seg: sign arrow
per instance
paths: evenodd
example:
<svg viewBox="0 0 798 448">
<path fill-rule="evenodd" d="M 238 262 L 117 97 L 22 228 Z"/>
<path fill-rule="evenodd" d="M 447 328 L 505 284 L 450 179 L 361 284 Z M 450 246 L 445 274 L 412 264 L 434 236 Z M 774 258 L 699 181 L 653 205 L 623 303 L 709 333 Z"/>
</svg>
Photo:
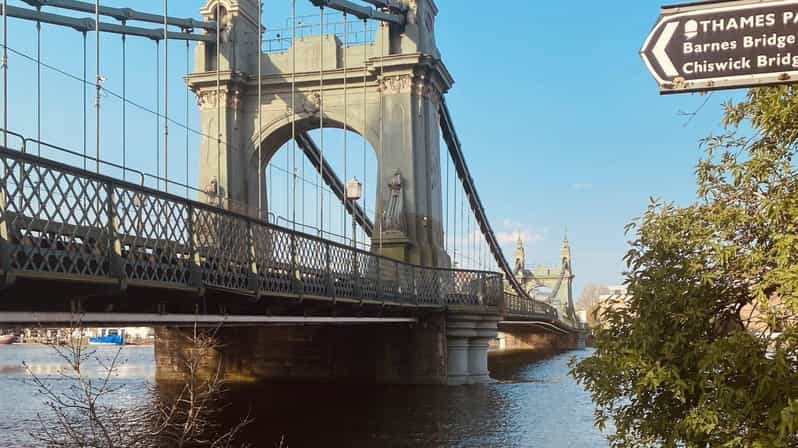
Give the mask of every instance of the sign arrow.
<svg viewBox="0 0 798 448">
<path fill-rule="evenodd" d="M 653 54 L 656 60 L 662 68 L 666 76 L 671 77 L 675 77 L 679 75 L 679 73 L 676 69 L 667 53 L 666 49 L 677 29 L 680 22 L 669 22 L 657 41 L 657 43 L 653 49 Z"/>
</svg>

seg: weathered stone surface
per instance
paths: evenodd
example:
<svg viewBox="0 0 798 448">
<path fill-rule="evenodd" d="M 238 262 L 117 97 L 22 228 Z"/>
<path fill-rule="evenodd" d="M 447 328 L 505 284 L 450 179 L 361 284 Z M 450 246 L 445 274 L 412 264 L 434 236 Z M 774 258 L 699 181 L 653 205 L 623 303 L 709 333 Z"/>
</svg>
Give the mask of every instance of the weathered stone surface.
<svg viewBox="0 0 798 448">
<path fill-rule="evenodd" d="M 301 380 L 390 384 L 446 384 L 446 343 L 443 316 L 427 317 L 415 325 L 323 326 L 283 326 L 228 328 L 220 329 L 218 336 L 221 348 L 206 360 L 203 375 L 211 375 L 220 361 L 224 377 L 230 381 L 241 382 L 288 380 Z M 179 381 L 185 379 L 183 352 L 190 349 L 188 337 L 193 330 L 184 328 L 158 328 L 156 342 L 157 380 L 162 381 Z"/>
<path fill-rule="evenodd" d="M 437 8 L 432 0 L 409 1 L 408 24 L 405 28 L 380 26 L 374 43 L 345 46 L 335 35 L 311 36 L 296 39 L 287 52 L 262 54 L 262 78 L 258 78 L 257 23 L 257 4 L 249 0 L 220 0 L 223 29 L 219 60 L 215 43 L 201 43 L 196 50 L 195 72 L 187 76 L 187 82 L 199 99 L 201 131 L 199 185 L 217 184 L 216 193 L 203 199 L 249 215 L 267 209 L 266 194 L 261 195 L 262 204 L 258 204 L 258 166 L 265 167 L 279 148 L 292 138 L 292 130 L 304 132 L 321 127 L 346 128 L 361 135 L 371 144 L 379 161 L 379 176 L 366 189 L 376 195 L 375 221 L 380 232 L 382 212 L 389 198 L 391 178 L 399 171 L 403 184 L 403 225 L 400 234 L 409 242 L 401 248 L 389 248 L 384 255 L 427 266 L 450 267 L 450 259 L 444 250 L 440 147 L 439 106 L 442 96 L 453 85 L 453 79 L 442 62 L 434 39 L 434 24 Z M 206 20 L 215 20 L 216 0 L 209 0 L 201 11 Z M 257 94 L 259 81 L 262 88 L 261 103 Z M 262 159 L 257 160 L 260 146 Z M 375 252 L 380 249 L 375 240 Z"/>
<path fill-rule="evenodd" d="M 506 351 L 538 351 L 543 352 L 565 350 L 572 350 L 584 348 L 584 337 L 581 338 L 582 344 L 578 343 L 580 339 L 578 334 L 574 333 L 568 335 L 544 332 L 533 332 L 518 330 L 519 331 L 508 332 L 500 331 L 495 339 L 491 341 L 491 351 L 499 352 Z"/>
<path fill-rule="evenodd" d="M 487 355 L 491 339 L 495 339 L 497 332 L 497 323 L 501 320 L 499 316 L 452 313 L 447 316 L 446 328 L 447 348 L 447 384 L 452 386 L 483 383 L 490 381 L 487 363 Z"/>
</svg>

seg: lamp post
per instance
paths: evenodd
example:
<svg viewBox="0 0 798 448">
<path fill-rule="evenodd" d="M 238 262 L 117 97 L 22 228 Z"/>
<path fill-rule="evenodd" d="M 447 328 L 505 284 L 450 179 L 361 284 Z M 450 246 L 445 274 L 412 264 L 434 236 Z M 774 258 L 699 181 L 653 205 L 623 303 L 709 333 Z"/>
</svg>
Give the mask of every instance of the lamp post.
<svg viewBox="0 0 798 448">
<path fill-rule="evenodd" d="M 357 250 L 356 216 L 356 212 L 355 203 L 361 198 L 362 192 L 362 182 L 361 184 L 355 176 L 346 184 L 346 200 L 351 202 L 352 225 L 353 247 Z"/>
<path fill-rule="evenodd" d="M 346 184 L 346 200 L 351 202 L 352 222 L 353 248 L 353 262 L 352 266 L 353 270 L 353 277 L 358 275 L 358 266 L 357 259 L 358 255 L 357 250 L 356 213 L 356 209 L 355 207 L 356 201 L 360 199 L 362 194 L 362 185 L 355 176 Z"/>
</svg>

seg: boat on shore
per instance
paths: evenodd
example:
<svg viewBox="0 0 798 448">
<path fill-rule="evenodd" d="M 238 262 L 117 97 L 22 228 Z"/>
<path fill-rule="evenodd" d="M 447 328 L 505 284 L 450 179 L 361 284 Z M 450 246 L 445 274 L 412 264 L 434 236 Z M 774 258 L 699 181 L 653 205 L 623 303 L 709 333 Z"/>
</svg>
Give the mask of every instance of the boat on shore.
<svg viewBox="0 0 798 448">
<path fill-rule="evenodd" d="M 16 335 L 11 334 L 9 335 L 0 335 L 0 345 L 9 345 L 15 342 L 17 338 Z"/>
<path fill-rule="evenodd" d="M 89 345 L 124 345 L 124 338 L 123 333 L 117 330 L 113 329 L 106 332 L 103 330 L 103 334 L 99 336 L 91 337 L 88 340 Z"/>
<path fill-rule="evenodd" d="M 124 338 L 120 335 L 107 335 L 109 336 L 104 336 L 90 337 L 88 341 L 89 345 L 124 345 Z"/>
</svg>

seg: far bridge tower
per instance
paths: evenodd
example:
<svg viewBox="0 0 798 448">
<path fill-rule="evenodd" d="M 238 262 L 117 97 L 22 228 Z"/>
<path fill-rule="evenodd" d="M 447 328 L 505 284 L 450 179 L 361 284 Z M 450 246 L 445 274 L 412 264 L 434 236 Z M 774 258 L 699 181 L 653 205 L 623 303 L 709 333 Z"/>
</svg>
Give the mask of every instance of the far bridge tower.
<svg viewBox="0 0 798 448">
<path fill-rule="evenodd" d="M 556 308 L 561 315 L 571 317 L 575 314 L 573 298 L 573 281 L 575 277 L 573 270 L 570 244 L 566 232 L 560 251 L 560 266 L 547 266 L 539 265 L 527 270 L 526 265 L 524 243 L 520 235 L 516 243 L 514 273 L 529 295 L 545 302 Z M 545 291 L 537 292 L 545 287 Z"/>
</svg>

